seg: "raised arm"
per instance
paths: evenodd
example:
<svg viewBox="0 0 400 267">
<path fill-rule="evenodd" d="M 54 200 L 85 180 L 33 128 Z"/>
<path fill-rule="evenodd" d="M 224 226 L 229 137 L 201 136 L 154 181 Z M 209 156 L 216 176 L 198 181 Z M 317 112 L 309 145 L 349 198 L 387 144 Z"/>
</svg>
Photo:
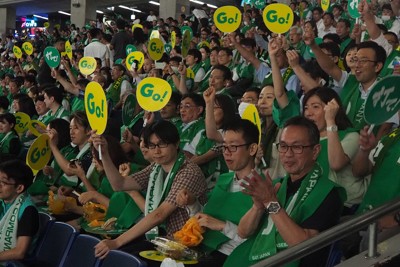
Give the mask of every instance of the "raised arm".
<svg viewBox="0 0 400 267">
<path fill-rule="evenodd" d="M 101 147 L 101 154 L 103 166 L 107 177 L 114 191 L 120 191 L 139 190 L 141 189 L 140 185 L 133 179 L 128 178 L 128 179 L 124 178 L 119 172 L 117 168 L 113 163 L 111 158 L 108 152 L 108 146 L 107 142 L 103 136 L 95 134 L 92 134 L 91 138 L 94 146 L 98 151 L 100 145 Z"/>
<path fill-rule="evenodd" d="M 299 79 L 302 85 L 305 92 L 307 92 L 312 89 L 319 86 L 318 82 L 316 81 L 303 69 L 299 63 L 299 57 L 298 53 L 294 50 L 288 50 L 286 53 L 289 63 L 290 67 L 292 68 L 296 75 Z"/>
<path fill-rule="evenodd" d="M 241 55 L 242 57 L 253 65 L 256 70 L 260 67 L 261 63 L 261 61 L 256 57 L 254 53 L 247 50 L 239 43 L 236 40 L 236 38 L 235 33 L 231 33 L 230 35 L 229 33 L 230 42 Z"/>
<path fill-rule="evenodd" d="M 372 150 L 377 145 L 377 141 L 372 132 L 369 136 L 368 132 L 369 126 L 365 126 L 360 132 L 360 137 L 359 142 L 360 146 L 358 151 L 353 161 L 352 168 L 353 175 L 356 177 L 363 177 L 371 173 L 373 167 L 372 163 L 369 159 L 369 155 Z"/>
<path fill-rule="evenodd" d="M 284 53 L 283 49 L 282 48 L 283 42 L 282 38 L 284 38 L 285 37 L 278 38 L 280 37 L 276 37 L 269 42 L 268 47 L 270 57 L 272 74 L 274 89 L 274 94 L 280 108 L 282 109 L 286 107 L 289 103 L 289 101 L 287 95 L 285 91 L 284 85 L 277 59 L 277 54 L 280 53 Z"/>
<path fill-rule="evenodd" d="M 315 42 L 315 36 L 313 30 L 308 30 L 310 31 L 305 31 L 303 38 L 304 41 L 312 50 L 318 63 L 323 70 L 336 81 L 339 82 L 341 79 L 342 75 L 342 71 L 333 61 L 329 56 L 325 54 Z"/>
<path fill-rule="evenodd" d="M 206 103 L 205 118 L 206 134 L 207 138 L 215 141 L 219 143 L 223 143 L 223 138 L 221 134 L 218 130 L 216 124 L 214 115 L 215 97 L 216 92 L 214 87 L 210 87 L 203 93 L 203 97 Z"/>
</svg>

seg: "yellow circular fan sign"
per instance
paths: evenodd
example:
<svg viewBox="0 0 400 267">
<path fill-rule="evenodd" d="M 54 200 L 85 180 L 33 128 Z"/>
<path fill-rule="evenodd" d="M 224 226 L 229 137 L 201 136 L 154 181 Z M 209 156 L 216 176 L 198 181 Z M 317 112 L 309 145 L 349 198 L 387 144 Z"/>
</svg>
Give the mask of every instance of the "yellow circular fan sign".
<svg viewBox="0 0 400 267">
<path fill-rule="evenodd" d="M 263 18 L 264 22 L 268 29 L 274 33 L 281 34 L 286 32 L 292 27 L 294 17 L 292 9 L 288 6 L 283 4 L 270 4 L 264 9 L 263 14 Z"/>
<path fill-rule="evenodd" d="M 30 122 L 30 118 L 28 114 L 22 112 L 18 112 L 14 114 L 14 115 L 16 119 L 16 124 L 14 128 L 17 133 L 24 133 L 28 127 L 28 126 Z"/>
<path fill-rule="evenodd" d="M 33 45 L 29 42 L 24 42 L 22 46 L 22 48 L 27 55 L 31 55 L 33 52 Z"/>
<path fill-rule="evenodd" d="M 249 120 L 254 123 L 257 127 L 259 131 L 259 144 L 261 140 L 261 122 L 258 111 L 254 104 L 249 104 L 242 114 L 242 118 L 245 119 Z"/>
<path fill-rule="evenodd" d="M 242 17 L 242 15 L 240 11 L 237 7 L 233 6 L 225 6 L 218 8 L 214 13 L 213 19 L 216 26 L 219 30 L 225 33 L 228 33 L 233 32 L 238 29 L 241 23 Z"/>
<path fill-rule="evenodd" d="M 43 122 L 36 120 L 31 120 L 28 126 L 29 131 L 34 135 L 38 137 L 39 136 L 42 134 L 36 129 L 39 127 L 44 130 L 46 130 L 46 126 Z"/>
<path fill-rule="evenodd" d="M 34 141 L 28 151 L 26 161 L 29 166 L 34 170 L 41 170 L 49 162 L 51 155 L 51 150 L 49 146 L 49 136 L 45 134 L 42 134 Z"/>
<path fill-rule="evenodd" d="M 71 44 L 69 40 L 68 39 L 65 43 L 65 52 L 69 59 L 72 59 L 72 48 Z"/>
<path fill-rule="evenodd" d="M 329 8 L 330 4 L 330 0 L 321 0 L 321 7 L 323 10 L 324 11 L 325 11 Z"/>
<path fill-rule="evenodd" d="M 45 28 L 49 28 L 50 27 L 50 23 L 49 22 L 45 22 L 44 25 Z"/>
<path fill-rule="evenodd" d="M 86 114 L 87 114 L 90 125 L 93 130 L 97 130 L 97 134 L 101 134 L 105 131 L 107 123 L 108 116 L 108 112 L 106 96 L 104 91 L 100 84 L 96 82 L 90 82 L 87 86 L 85 90 L 85 94 L 84 99 Z"/>
<path fill-rule="evenodd" d="M 18 46 L 14 45 L 13 47 L 13 51 L 14 55 L 17 59 L 20 59 L 22 56 L 22 52 L 20 48 Z"/>
<path fill-rule="evenodd" d="M 87 75 L 91 75 L 95 70 L 97 66 L 97 62 L 96 62 L 95 58 L 91 57 L 84 57 L 80 59 L 79 64 L 79 69 L 82 74 Z"/>
<path fill-rule="evenodd" d="M 137 69 L 139 70 L 142 68 L 144 61 L 144 55 L 142 52 L 138 51 L 133 51 L 135 52 L 131 52 L 127 57 L 125 63 L 128 70 L 131 70 L 131 67 L 135 59 L 136 61 L 137 59 L 138 63 Z"/>
<path fill-rule="evenodd" d="M 148 46 L 148 51 L 151 58 L 156 61 L 161 59 L 163 55 L 164 51 L 164 45 L 162 41 L 158 38 L 154 38 L 150 40 Z"/>
<path fill-rule="evenodd" d="M 170 39 L 171 37 L 171 44 L 172 48 L 174 48 L 176 44 L 176 33 L 177 32 L 173 31 L 171 33 Z"/>
<path fill-rule="evenodd" d="M 136 93 L 137 97 L 137 101 L 142 108 L 147 111 L 154 112 L 162 109 L 168 102 L 172 94 L 172 90 L 170 84 L 166 81 L 159 78 L 149 77 L 144 79 L 138 84 Z"/>
</svg>

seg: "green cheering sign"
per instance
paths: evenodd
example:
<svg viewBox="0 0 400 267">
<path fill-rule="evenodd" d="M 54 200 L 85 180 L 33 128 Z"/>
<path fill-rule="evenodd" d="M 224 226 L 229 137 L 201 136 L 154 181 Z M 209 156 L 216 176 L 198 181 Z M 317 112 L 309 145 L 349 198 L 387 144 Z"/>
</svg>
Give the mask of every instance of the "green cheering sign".
<svg viewBox="0 0 400 267">
<path fill-rule="evenodd" d="M 99 83 L 95 82 L 90 82 L 87 86 L 85 90 L 85 94 L 84 99 L 86 114 L 87 114 L 90 125 L 93 130 L 97 130 L 97 134 L 102 134 L 105 130 L 107 123 L 108 115 L 108 111 L 106 97 L 103 89 Z"/>
<path fill-rule="evenodd" d="M 54 47 L 48 46 L 50 47 L 46 47 L 44 51 L 44 58 L 46 62 L 50 68 L 55 68 L 59 66 L 61 60 L 59 51 Z"/>
<path fill-rule="evenodd" d="M 364 116 L 365 120 L 370 124 L 374 124 L 377 125 L 381 124 L 389 119 L 399 111 L 400 107 L 400 91 L 396 87 L 400 82 L 400 76 L 390 76 L 383 79 L 376 84 L 373 88 L 369 94 L 367 99 L 365 103 Z"/>
<path fill-rule="evenodd" d="M 159 78 L 149 77 L 141 81 L 138 85 L 136 93 L 137 95 L 137 100 L 139 104 L 143 109 L 147 111 L 154 112 L 162 109 L 168 102 L 171 96 L 172 92 L 171 87 L 168 82 Z"/>
<path fill-rule="evenodd" d="M 126 47 L 126 55 L 128 55 L 133 52 L 137 51 L 137 49 L 134 45 L 130 44 L 129 43 Z"/>
<path fill-rule="evenodd" d="M 122 116 L 123 122 L 125 126 L 128 126 L 133 119 L 136 115 L 135 114 L 136 100 L 135 96 L 132 94 L 131 94 L 126 97 L 122 110 Z"/>
<path fill-rule="evenodd" d="M 49 146 L 49 136 L 45 134 L 42 134 L 34 141 L 28 151 L 26 159 L 27 164 L 29 165 L 31 169 L 35 170 L 39 170 L 43 169 L 49 161 L 51 156 L 51 150 Z"/>
<path fill-rule="evenodd" d="M 224 6 L 219 8 L 214 12 L 214 14 L 213 19 L 216 26 L 219 30 L 225 33 L 235 32 L 234 31 L 240 26 L 242 19 L 242 15 L 240 11 L 237 7 L 233 6 Z"/>
<path fill-rule="evenodd" d="M 294 17 L 293 11 L 289 6 L 282 4 L 270 4 L 264 9 L 263 14 L 263 18 L 264 22 L 268 29 L 274 33 L 281 34 L 287 32 L 291 27 L 293 23 Z"/>
</svg>

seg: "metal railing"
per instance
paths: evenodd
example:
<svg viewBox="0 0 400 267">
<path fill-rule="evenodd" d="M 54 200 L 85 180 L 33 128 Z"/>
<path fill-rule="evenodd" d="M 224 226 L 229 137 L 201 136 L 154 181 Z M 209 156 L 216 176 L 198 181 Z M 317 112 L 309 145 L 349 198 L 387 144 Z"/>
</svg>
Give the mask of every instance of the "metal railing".
<svg viewBox="0 0 400 267">
<path fill-rule="evenodd" d="M 283 265 L 302 258 L 320 249 L 325 247 L 334 242 L 341 239 L 350 234 L 365 228 L 370 225 L 370 233 L 369 240 L 368 257 L 375 257 L 377 253 L 376 225 L 375 221 L 381 217 L 391 213 L 397 212 L 400 208 L 400 197 L 394 200 L 354 218 L 344 222 L 323 232 L 316 236 L 299 244 L 282 251 L 271 257 L 265 259 L 252 266 L 257 267 L 266 266 L 270 267 Z"/>
</svg>

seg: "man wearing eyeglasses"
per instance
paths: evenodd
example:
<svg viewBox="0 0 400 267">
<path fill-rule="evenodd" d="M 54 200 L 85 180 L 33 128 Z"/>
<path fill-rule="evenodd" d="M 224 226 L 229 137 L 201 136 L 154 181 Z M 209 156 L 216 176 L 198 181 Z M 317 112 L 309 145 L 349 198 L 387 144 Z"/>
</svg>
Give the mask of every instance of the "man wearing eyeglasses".
<svg viewBox="0 0 400 267">
<path fill-rule="evenodd" d="M 242 216 L 252 207 L 252 199 L 241 192 L 243 188 L 240 184 L 244 181 L 244 177 L 253 175 L 252 172 L 255 166 L 254 162 L 258 147 L 259 132 L 257 128 L 251 121 L 242 119 L 230 125 L 226 128 L 222 147 L 223 155 L 227 165 L 231 172 L 220 175 L 205 207 L 203 213 L 199 213 L 194 216 L 198 219 L 199 224 L 207 229 L 203 236 L 202 246 L 208 251 L 212 251 L 207 259 L 202 262 L 200 266 L 222 266 L 228 255 L 239 245 L 244 241 L 237 235 L 237 226 Z M 187 199 L 181 204 L 192 204 Z M 188 197 L 188 199 L 194 200 L 196 198 Z"/>
<path fill-rule="evenodd" d="M 382 70 L 388 55 L 390 54 L 393 48 L 385 38 L 384 35 L 375 23 L 375 19 L 370 4 L 362 0 L 358 7 L 360 14 L 366 25 L 367 30 L 370 36 L 370 41 L 360 43 L 357 48 L 357 55 L 352 59 L 355 64 L 355 70 L 354 74 L 348 73 L 342 70 L 325 54 L 322 51 L 314 41 L 314 35 L 312 31 L 307 31 L 304 36 L 304 41 L 311 48 L 314 53 L 318 63 L 325 72 L 333 78 L 335 87 L 341 88 L 339 92 L 342 102 L 348 116 L 356 130 L 361 130 L 366 124 L 363 114 L 364 110 L 365 102 L 371 90 L 378 81 L 378 77 Z M 379 138 L 386 134 L 391 130 L 392 124 L 399 124 L 399 117 L 395 115 L 385 123 L 376 128 L 375 133 Z M 352 34 L 361 36 L 361 25 L 356 24 Z"/>
<path fill-rule="evenodd" d="M 19 160 L 3 161 L 0 165 L 0 229 L 1 233 L 0 240 L 0 261 L 4 262 L 12 260 L 21 260 L 29 250 L 31 244 L 39 228 L 39 217 L 38 212 L 31 198 L 26 192 L 27 188 L 33 183 L 33 175 L 31 169 L 23 162 Z"/>
<path fill-rule="evenodd" d="M 170 122 L 162 120 L 145 128 L 144 139 L 144 143 L 149 149 L 154 162 L 143 170 L 134 174 L 127 178 L 121 176 L 112 161 L 108 152 L 107 143 L 104 137 L 93 134 L 92 137 L 94 147 L 98 148 L 100 144 L 102 148 L 102 161 L 106 175 L 115 191 L 128 191 L 135 190 L 140 191 L 147 190 L 145 205 L 145 217 L 126 232 L 114 240 L 104 240 L 95 247 L 95 257 L 104 258 L 111 249 L 117 249 L 123 246 L 132 253 L 154 248 L 150 243 L 144 240 L 145 235 L 147 239 L 151 239 L 159 234 L 162 235 L 161 229 L 164 228 L 167 235 L 170 236 L 181 228 L 189 218 L 187 212 L 177 204 L 176 197 L 179 191 L 186 189 L 193 193 L 199 200 L 200 204 L 205 204 L 206 183 L 205 179 L 199 167 L 189 161 L 186 160 L 183 154 L 179 152 L 179 135 L 175 126 Z"/>
<path fill-rule="evenodd" d="M 265 179 L 255 173 L 250 177 L 244 177 L 246 183 L 242 183 L 245 193 L 252 197 L 253 205 L 240 221 L 237 231 L 240 237 L 248 239 L 232 252 L 224 266 L 250 266 L 263 259 L 271 256 L 289 247 L 302 242 L 335 225 L 339 219 L 345 196 L 344 191 L 328 179 L 327 173 L 323 173 L 321 166 L 316 162 L 320 150 L 319 139 L 319 131 L 313 122 L 303 117 L 295 117 L 288 120 L 283 129 L 278 146 L 279 156 L 287 175 L 277 183 L 273 184 L 269 176 Z M 321 250 L 289 266 L 324 266 L 329 252 L 325 250 Z"/>
</svg>

